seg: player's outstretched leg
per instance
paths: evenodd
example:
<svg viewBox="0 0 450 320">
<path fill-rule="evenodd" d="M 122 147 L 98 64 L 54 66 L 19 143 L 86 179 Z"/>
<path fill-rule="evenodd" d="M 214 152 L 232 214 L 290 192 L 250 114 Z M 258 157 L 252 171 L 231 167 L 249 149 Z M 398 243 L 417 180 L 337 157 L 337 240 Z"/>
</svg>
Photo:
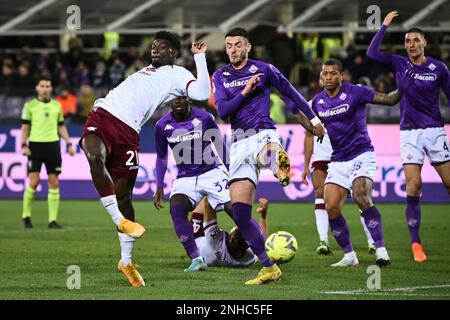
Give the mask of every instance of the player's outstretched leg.
<svg viewBox="0 0 450 320">
<path fill-rule="evenodd" d="M 145 229 L 143 226 L 127 219 L 123 216 L 119 209 L 112 179 L 105 166 L 107 154 L 106 148 L 102 140 L 96 135 L 90 134 L 82 139 L 82 146 L 90 166 L 90 170 L 94 185 L 101 198 L 100 200 L 106 210 L 110 215 L 118 230 L 134 238 L 139 238 L 143 236 Z"/>
<path fill-rule="evenodd" d="M 123 273 L 133 287 L 145 286 L 145 281 L 139 273 L 138 270 L 138 265 L 132 263 L 132 255 L 135 239 L 127 234 L 118 231 L 118 235 L 121 249 L 121 258 L 118 264 L 118 270 Z M 134 187 L 136 176 L 132 174 L 128 176 L 113 177 L 119 209 L 127 220 L 134 222 L 135 216 L 134 208 L 132 204 L 132 191 Z"/>
<path fill-rule="evenodd" d="M 170 198 L 170 212 L 172 219 L 174 229 L 181 244 L 182 244 L 188 255 L 192 260 L 191 265 L 183 271 L 190 272 L 203 271 L 207 269 L 207 265 L 204 259 L 200 254 L 194 236 L 192 226 L 188 218 L 188 212 L 192 210 L 192 205 L 188 197 L 182 194 L 176 194 Z"/>
<path fill-rule="evenodd" d="M 251 285 L 259 285 L 267 282 L 280 280 L 282 274 L 281 269 L 268 258 L 265 248 L 265 236 L 259 224 L 251 217 L 252 208 L 251 204 L 253 200 L 255 189 L 254 185 L 248 180 L 241 180 L 231 184 L 230 188 L 231 198 L 233 203 L 231 208 L 234 222 L 235 222 L 247 243 L 252 250 L 262 263 L 263 267 L 256 278 L 249 280 L 244 284 Z"/>
<path fill-rule="evenodd" d="M 269 167 L 272 171 L 275 177 L 279 180 L 280 184 L 284 187 L 290 184 L 290 162 L 289 157 L 287 153 L 279 144 L 273 143 L 269 143 L 259 152 L 258 157 L 258 164 L 263 168 Z"/>
</svg>

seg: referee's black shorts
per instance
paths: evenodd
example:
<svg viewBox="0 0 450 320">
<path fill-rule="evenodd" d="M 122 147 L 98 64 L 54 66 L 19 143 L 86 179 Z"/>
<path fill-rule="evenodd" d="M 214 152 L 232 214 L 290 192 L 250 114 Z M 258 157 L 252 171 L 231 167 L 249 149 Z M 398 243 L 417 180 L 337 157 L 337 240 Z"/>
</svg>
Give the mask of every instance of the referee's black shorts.
<svg viewBox="0 0 450 320">
<path fill-rule="evenodd" d="M 28 158 L 28 173 L 33 172 L 40 172 L 42 164 L 43 162 L 46 168 L 47 174 L 55 174 L 59 175 L 61 172 L 61 166 L 62 162 L 61 157 L 60 144 L 59 140 L 54 142 L 29 142 L 29 148 L 32 154 Z"/>
</svg>

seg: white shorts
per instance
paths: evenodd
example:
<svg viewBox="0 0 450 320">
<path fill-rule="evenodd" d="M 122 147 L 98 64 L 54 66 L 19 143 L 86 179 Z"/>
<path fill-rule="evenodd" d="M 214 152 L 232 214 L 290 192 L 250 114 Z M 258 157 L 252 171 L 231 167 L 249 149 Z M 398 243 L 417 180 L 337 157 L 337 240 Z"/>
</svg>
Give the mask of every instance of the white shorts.
<svg viewBox="0 0 450 320">
<path fill-rule="evenodd" d="M 322 143 L 317 142 L 317 137 L 313 137 L 314 141 L 313 148 L 313 153 L 311 159 L 311 163 L 313 163 L 319 161 L 331 161 L 331 156 L 333 151 L 332 149 L 331 142 L 327 133 L 325 135 L 323 140 Z"/>
<path fill-rule="evenodd" d="M 269 143 L 273 143 L 281 145 L 279 133 L 272 129 L 260 131 L 260 132 L 247 138 L 238 141 L 231 144 L 230 151 L 230 174 L 229 178 L 230 182 L 245 179 L 249 179 L 256 185 L 258 184 L 260 168 L 257 163 L 257 158 L 260 151 Z"/>
<path fill-rule="evenodd" d="M 356 178 L 361 177 L 366 177 L 374 181 L 375 176 L 376 172 L 376 159 L 375 152 L 371 151 L 368 151 L 361 154 L 353 159 L 348 161 L 336 162 L 330 162 L 328 165 L 328 172 L 325 184 L 332 183 L 340 186 L 348 190 L 351 192 L 352 183 Z"/>
<path fill-rule="evenodd" d="M 203 197 L 207 196 L 209 204 L 215 211 L 219 211 L 223 210 L 224 204 L 230 201 L 230 195 L 228 185 L 228 175 L 223 167 L 219 167 L 202 174 L 198 176 L 188 177 L 177 179 L 174 182 L 170 197 L 177 194 L 182 194 L 189 197 L 194 207 L 198 204 Z"/>
<path fill-rule="evenodd" d="M 442 127 L 437 127 L 433 128 L 408 130 L 400 130 L 400 143 L 401 159 L 403 164 L 416 164 L 423 165 L 425 153 L 426 153 L 431 164 L 438 164 L 450 161 L 450 148 L 449 141 L 444 128 Z"/>
</svg>

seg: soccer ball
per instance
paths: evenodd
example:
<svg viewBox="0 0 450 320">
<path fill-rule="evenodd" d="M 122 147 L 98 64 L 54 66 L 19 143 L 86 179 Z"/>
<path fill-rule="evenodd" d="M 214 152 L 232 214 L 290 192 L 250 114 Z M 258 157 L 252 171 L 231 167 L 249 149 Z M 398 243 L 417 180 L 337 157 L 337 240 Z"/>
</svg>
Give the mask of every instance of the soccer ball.
<svg viewBox="0 0 450 320">
<path fill-rule="evenodd" d="M 279 231 L 272 234 L 266 239 L 265 246 L 267 254 L 270 260 L 271 260 L 278 264 L 287 263 L 292 260 L 295 256 L 298 248 L 298 244 L 296 239 L 291 233 L 284 231 Z"/>
</svg>

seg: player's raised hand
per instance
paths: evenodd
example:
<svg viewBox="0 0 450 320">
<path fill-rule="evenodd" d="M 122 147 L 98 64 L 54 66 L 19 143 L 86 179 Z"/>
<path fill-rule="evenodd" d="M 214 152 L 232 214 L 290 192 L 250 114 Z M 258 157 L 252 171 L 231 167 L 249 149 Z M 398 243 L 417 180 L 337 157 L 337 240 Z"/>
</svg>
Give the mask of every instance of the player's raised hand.
<svg viewBox="0 0 450 320">
<path fill-rule="evenodd" d="M 162 208 L 164 208 L 162 204 L 164 192 L 162 188 L 157 188 L 157 189 L 154 195 L 153 199 L 153 203 L 156 209 L 158 210 Z"/>
<path fill-rule="evenodd" d="M 313 128 L 313 134 L 318 137 L 317 141 L 320 143 L 322 143 L 324 136 L 326 131 L 325 128 L 322 123 L 317 123 Z"/>
<path fill-rule="evenodd" d="M 390 26 L 392 22 L 395 17 L 399 16 L 398 11 L 390 11 L 386 16 L 383 22 L 383 26 L 384 24 L 387 28 L 388 27 Z"/>
<path fill-rule="evenodd" d="M 407 91 L 414 81 L 415 74 L 412 70 L 408 69 L 406 69 L 404 73 L 400 72 L 396 73 L 396 79 L 397 87 L 400 92 L 404 93 Z"/>
<path fill-rule="evenodd" d="M 207 45 L 205 43 L 201 42 L 193 42 L 191 47 L 191 51 L 193 54 L 200 53 L 205 53 L 207 49 Z"/>
<path fill-rule="evenodd" d="M 264 75 L 264 73 L 259 73 L 254 75 L 248 80 L 248 81 L 247 85 L 245 87 L 242 92 L 242 95 L 246 96 L 253 91 L 254 91 L 257 85 L 260 81 L 260 77 Z"/>
<path fill-rule="evenodd" d="M 308 178 L 310 175 L 310 170 L 308 166 L 305 166 L 304 170 L 303 171 L 301 176 L 303 184 L 304 183 L 307 187 L 309 184 Z"/>
</svg>

